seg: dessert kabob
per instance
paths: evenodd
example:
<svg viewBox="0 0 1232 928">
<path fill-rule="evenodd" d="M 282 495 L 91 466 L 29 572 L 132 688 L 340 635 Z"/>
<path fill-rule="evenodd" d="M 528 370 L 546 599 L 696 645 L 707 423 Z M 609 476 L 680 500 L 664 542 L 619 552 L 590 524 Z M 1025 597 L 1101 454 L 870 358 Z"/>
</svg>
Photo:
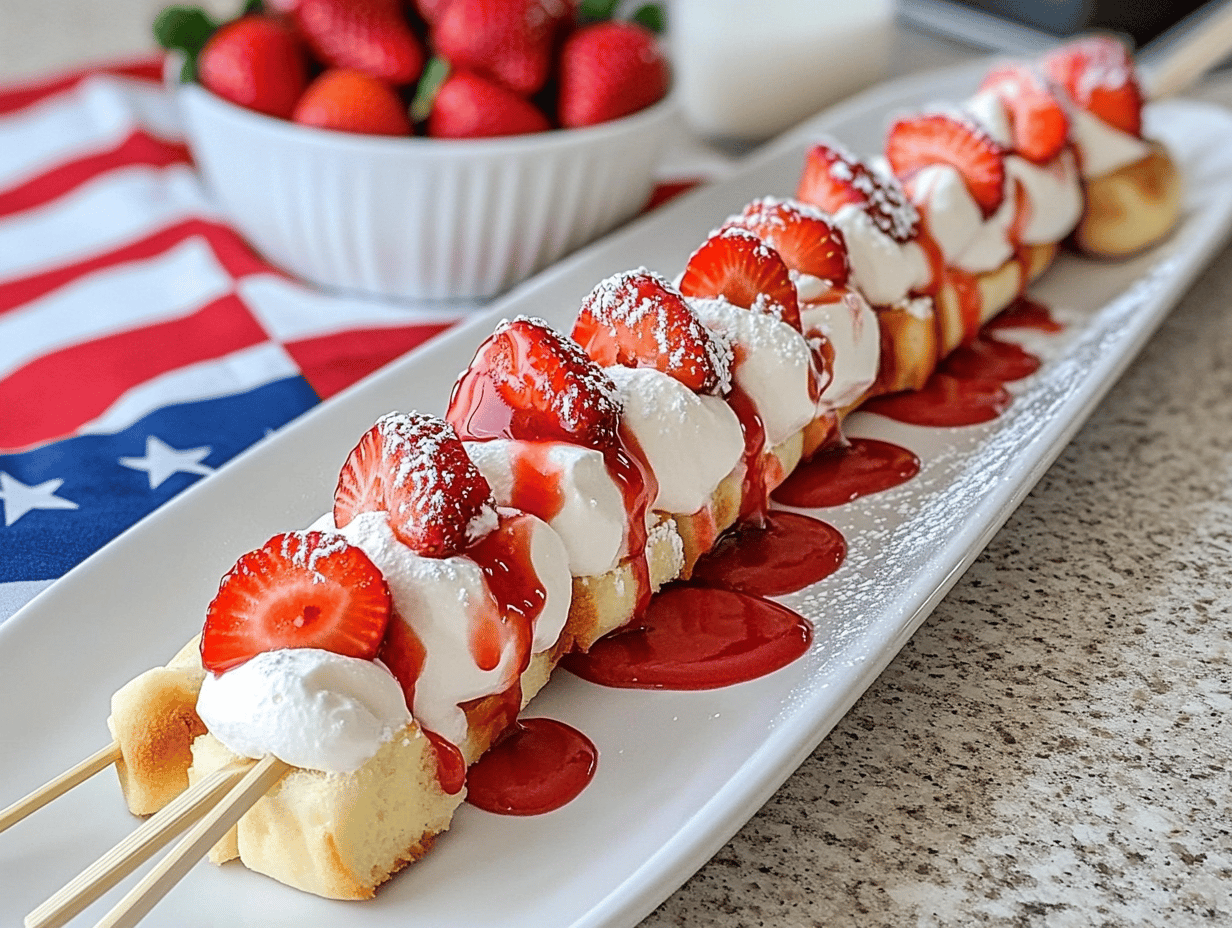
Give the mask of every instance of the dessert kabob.
<svg viewBox="0 0 1232 928">
<path fill-rule="evenodd" d="M 417 414 L 385 416 L 361 441 L 342 470 L 333 513 L 305 532 L 285 533 L 243 557 L 224 579 L 207 615 L 199 649 L 206 674 L 195 708 L 208 731 L 192 741 L 191 788 L 143 826 L 147 831 L 188 796 L 261 756 L 254 770 L 277 780 L 248 780 L 242 804 L 219 803 L 120 905 L 112 924 L 131 924 L 206 847 L 216 862 L 239 856 L 248 867 L 310 892 L 337 898 L 365 898 L 390 874 L 426 851 L 461 801 L 466 768 L 509 726 L 561 656 L 631 622 L 662 583 L 682 575 L 724 524 L 765 511 L 768 490 L 799 458 L 800 432 L 816 417 L 826 364 L 776 306 L 766 313 L 725 304 L 734 330 L 748 319 L 754 324 L 733 339 L 701 324 L 679 292 L 661 277 L 640 269 L 602 283 L 585 303 L 578 327 L 591 353 L 614 361 L 606 369 L 574 342 L 539 320 L 521 317 L 498 327 L 457 382 L 447 423 Z M 36 911 L 31 925 L 59 924 L 127 872 L 135 861 L 112 853 L 105 864 Z M 545 547 L 556 577 L 547 602 L 566 603 L 545 622 L 536 546 Z M 533 648 L 526 632 L 503 631 L 516 604 L 537 601 Z M 513 536 L 497 554 L 486 551 L 511 517 L 536 528 Z M 772 419 L 785 387 L 798 401 L 789 421 Z M 477 626 L 473 605 L 496 592 L 499 606 Z M 695 525 L 698 550 L 686 552 L 676 520 Z M 722 397 L 741 390 L 749 409 L 745 423 Z M 606 517 L 614 532 L 598 554 L 593 528 Z M 507 515 L 511 503 L 542 512 L 545 519 Z M 783 466 L 780 433 L 794 449 Z M 334 715 L 320 717 L 318 708 L 342 703 Z M 492 474 L 491 485 L 472 462 L 472 457 Z M 480 565 L 462 570 L 458 558 Z"/>
<path fill-rule="evenodd" d="M 563 655 L 631 622 L 662 582 L 686 575 L 725 528 L 759 520 L 772 489 L 805 457 L 837 437 L 841 418 L 868 396 L 920 386 L 943 356 L 1024 287 L 1050 260 L 1066 222 L 1032 223 L 1031 185 L 1012 178 L 1009 158 L 1030 153 L 1058 184 L 1073 179 L 1069 166 L 1090 158 L 1064 146 L 1045 160 L 1010 109 L 1017 96 L 1003 89 L 1023 79 L 1000 73 L 984 91 L 1005 102 L 1013 152 L 969 116 L 943 116 L 962 131 L 921 146 L 919 128 L 938 124 L 931 116 L 899 123 L 891 132 L 891 158 L 907 185 L 826 143 L 812 151 L 799 193 L 833 212 L 803 203 L 767 199 L 753 203 L 695 251 L 676 286 L 643 268 L 604 280 L 584 303 L 570 341 L 538 320 L 520 318 L 499 327 L 458 381 L 447 417 L 458 434 L 431 417 L 387 417 L 371 429 L 344 467 L 332 521 L 275 539 L 248 557 L 330 564 L 335 549 L 363 553 L 392 596 L 375 653 L 348 654 L 397 681 L 408 716 L 369 711 L 383 734 L 414 728 L 420 737 L 391 738 L 361 762 L 345 790 L 308 764 L 294 771 L 272 768 L 280 782 L 212 852 L 219 861 L 239 853 L 248 865 L 307 890 L 347 898 L 369 895 L 382 878 L 425 851 L 459 803 L 464 769 L 503 731 Z M 467 577 L 437 568 L 494 534 L 520 538 L 519 563 L 536 544 L 553 550 L 554 600 L 567 617 L 531 632 L 508 611 L 524 594 L 508 595 L 487 623 L 488 657 L 480 661 L 458 612 L 424 610 L 454 629 L 443 650 L 461 661 L 427 658 L 423 633 L 391 616 L 413 614 L 434 595 L 470 589 L 479 600 L 501 582 L 490 569 Z M 181 656 L 113 705 L 112 730 L 121 738 L 172 729 L 176 745 L 195 740 L 191 771 L 180 750 L 153 759 L 151 770 L 172 784 L 147 804 L 160 805 L 190 778 L 203 782 L 267 746 L 243 741 L 255 727 L 245 698 L 229 749 L 218 739 L 229 723 L 206 708 L 211 734 L 203 737 L 194 704 L 206 672 Z M 975 271 L 938 205 L 948 184 L 952 201 L 964 190 L 978 210 L 980 232 L 999 230 L 1011 254 L 989 271 Z M 209 680 L 278 677 L 295 687 L 315 673 L 285 657 L 289 644 L 273 637 L 238 666 L 226 668 L 206 657 Z M 1000 161 L 1002 200 L 996 207 L 971 159 L 970 138 Z M 398 799 L 397 829 L 371 828 L 374 803 L 357 807 L 355 797 L 387 797 L 396 783 L 408 793 Z M 404 491 L 428 472 L 427 489 L 460 491 L 442 524 L 439 491 L 408 507 Z M 329 808 L 332 825 L 314 830 L 304 808 Z M 218 630 L 207 621 L 200 654 L 217 653 Z M 147 776 L 128 763 L 130 805 Z M 440 466 L 411 465 L 422 442 Z M 496 516 L 498 505 L 535 512 L 540 518 Z M 1078 66 L 1073 106 L 1093 79 Z M 405 550 L 435 566 L 419 571 L 405 568 Z M 971 297 L 945 293 L 965 286 L 979 290 L 978 312 Z M 194 848 L 226 831 L 216 820 Z M 412 592 L 399 595 L 393 578 L 406 576 Z M 1146 156 L 1170 168 L 1166 155 L 1148 147 Z M 242 558 L 229 580 L 251 575 Z M 1142 166 L 1126 161 L 1107 177 Z M 477 691 L 465 689 L 470 678 L 487 680 Z M 288 664 L 277 671 L 261 669 L 266 661 Z M 1087 206 L 1080 223 L 1101 215 Z"/>
<path fill-rule="evenodd" d="M 1144 97 L 1131 59 L 1123 45 L 1110 38 L 1095 37 L 1068 44 L 1035 63 L 1010 63 L 992 69 L 973 98 L 895 120 L 888 132 L 884 156 L 864 163 L 833 143 L 821 142 L 809 152 L 797 197 L 831 211 L 847 237 L 855 280 L 878 309 L 886 352 L 875 393 L 920 387 L 936 361 L 970 338 L 1046 270 L 1067 238 L 1085 254 L 1107 258 L 1127 257 L 1159 241 L 1175 227 L 1180 211 L 1180 174 L 1164 146 L 1142 136 Z M 892 279 L 884 270 L 896 265 L 876 258 L 896 247 L 911 260 L 896 266 L 914 268 L 914 281 Z M 914 292 L 933 296 L 931 333 L 927 323 L 928 303 L 910 301 Z M 900 183 L 919 219 L 901 204 L 891 176 Z M 928 257 L 929 278 L 917 256 L 906 252 L 914 241 Z M 924 343 L 935 341 L 932 362 Z"/>
</svg>

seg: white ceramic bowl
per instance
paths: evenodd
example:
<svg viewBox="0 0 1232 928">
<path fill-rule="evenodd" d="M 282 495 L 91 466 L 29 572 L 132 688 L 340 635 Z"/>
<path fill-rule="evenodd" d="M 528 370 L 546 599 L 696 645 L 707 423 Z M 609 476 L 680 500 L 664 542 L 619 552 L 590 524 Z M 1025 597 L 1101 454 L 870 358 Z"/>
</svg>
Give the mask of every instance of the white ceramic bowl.
<svg viewBox="0 0 1232 928">
<path fill-rule="evenodd" d="M 192 153 L 216 199 L 240 231 L 273 263 L 317 285 L 396 298 L 475 298 L 496 294 L 627 219 L 644 205 L 653 187 L 653 171 L 678 115 L 671 97 L 627 118 L 587 128 L 481 140 L 446 140 L 378 137 L 323 131 L 264 116 L 229 103 L 197 85 L 181 85 L 179 93 Z"/>
</svg>

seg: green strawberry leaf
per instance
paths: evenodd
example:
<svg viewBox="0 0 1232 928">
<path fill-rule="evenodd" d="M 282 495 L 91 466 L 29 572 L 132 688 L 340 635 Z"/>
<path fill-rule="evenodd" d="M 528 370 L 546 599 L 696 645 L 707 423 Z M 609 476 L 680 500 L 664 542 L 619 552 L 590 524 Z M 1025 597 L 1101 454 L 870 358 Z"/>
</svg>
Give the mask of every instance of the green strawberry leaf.
<svg viewBox="0 0 1232 928">
<path fill-rule="evenodd" d="M 659 4 L 646 4 L 637 9 L 632 15 L 631 20 L 656 33 L 662 33 L 666 26 L 666 18 L 664 10 Z"/>
<path fill-rule="evenodd" d="M 450 65 L 448 61 L 438 56 L 434 56 L 427 63 L 418 83 L 410 108 L 410 115 L 413 122 L 419 123 L 425 121 L 430 114 L 440 88 L 450 73 Z"/>
<path fill-rule="evenodd" d="M 620 0 L 581 0 L 578 9 L 578 18 L 580 22 L 593 22 L 611 19 Z"/>
<path fill-rule="evenodd" d="M 189 82 L 196 80 L 196 62 L 199 52 L 219 26 L 204 11 L 195 7 L 172 6 L 161 11 L 154 21 L 153 30 L 156 41 L 164 48 L 183 52 L 185 59 L 180 81 Z"/>
</svg>

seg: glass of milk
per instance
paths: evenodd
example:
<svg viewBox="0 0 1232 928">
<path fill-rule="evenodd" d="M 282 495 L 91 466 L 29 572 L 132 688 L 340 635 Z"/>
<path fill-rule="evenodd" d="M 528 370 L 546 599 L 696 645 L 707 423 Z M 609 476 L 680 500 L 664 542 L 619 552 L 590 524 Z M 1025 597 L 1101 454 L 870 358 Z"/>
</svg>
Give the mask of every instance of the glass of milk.
<svg viewBox="0 0 1232 928">
<path fill-rule="evenodd" d="M 768 138 L 846 96 L 884 79 L 888 69 L 894 14 L 894 0 L 670 0 L 669 23 L 675 90 L 686 118 L 696 133 L 715 140 L 746 141 Z"/>
</svg>

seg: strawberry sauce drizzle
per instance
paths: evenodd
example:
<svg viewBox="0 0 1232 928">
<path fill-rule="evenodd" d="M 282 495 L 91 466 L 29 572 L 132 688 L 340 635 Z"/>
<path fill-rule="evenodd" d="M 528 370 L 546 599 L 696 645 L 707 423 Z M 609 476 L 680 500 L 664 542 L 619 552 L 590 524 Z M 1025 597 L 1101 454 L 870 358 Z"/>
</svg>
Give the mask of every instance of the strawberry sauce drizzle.
<svg viewBox="0 0 1232 928">
<path fill-rule="evenodd" d="M 467 778 L 467 803 L 497 814 L 526 816 L 546 813 L 564 806 L 582 792 L 594 776 L 598 758 L 597 748 L 583 733 L 561 722 L 544 718 L 517 720 L 503 739 L 481 757 L 472 767 Z"/>
<path fill-rule="evenodd" d="M 886 490 L 906 482 L 920 471 L 920 460 L 913 452 L 892 443 L 866 438 L 853 438 L 847 444 L 823 450 L 806 462 L 802 462 L 773 494 L 775 500 L 783 504 L 805 508 L 821 508 L 841 505 L 861 497 Z"/>
<path fill-rule="evenodd" d="M 765 427 L 751 398 L 738 387 L 734 386 L 726 399 L 737 416 L 744 437 L 742 497 L 739 521 L 760 524 L 768 507 L 768 493 L 766 489 L 766 456 L 767 452 Z"/>
<path fill-rule="evenodd" d="M 958 268 L 948 268 L 947 272 L 951 286 L 958 300 L 963 332 L 963 343 L 967 342 L 978 334 L 982 322 L 983 308 L 982 296 L 976 275 Z"/>
<path fill-rule="evenodd" d="M 465 785 L 467 777 L 467 766 L 459 749 L 449 741 L 431 731 L 423 730 L 437 756 L 437 774 L 442 790 L 449 795 L 456 795 Z"/>
<path fill-rule="evenodd" d="M 774 511 L 767 514 L 763 528 L 744 528 L 720 540 L 718 545 L 698 560 L 691 577 L 692 584 L 736 591 L 758 596 L 776 596 L 798 591 L 831 575 L 840 567 L 846 556 L 846 543 L 841 533 L 825 522 L 796 513 Z"/>
<path fill-rule="evenodd" d="M 961 379 L 970 380 L 980 379 L 1010 382 L 1021 379 L 1035 372 L 1041 366 L 1039 358 L 1017 345 L 981 334 L 972 341 L 959 347 L 943 362 L 941 370 L 945 373 Z"/>
<path fill-rule="evenodd" d="M 568 670 L 593 683 L 618 688 L 689 690 L 713 689 L 752 680 L 786 666 L 806 652 L 812 640 L 812 625 L 798 614 L 772 601 L 738 592 L 707 587 L 673 585 L 657 594 L 635 626 L 602 639 L 587 652 L 570 654 L 562 663 Z"/>
<path fill-rule="evenodd" d="M 1032 329 L 1051 334 L 1055 334 L 1064 330 L 1064 326 L 1053 317 L 1050 307 L 1025 295 L 1020 297 L 985 325 L 985 331 L 994 331 L 1008 329 Z"/>
<path fill-rule="evenodd" d="M 605 461 L 609 472 L 621 490 L 626 510 L 626 544 L 637 587 L 637 600 L 635 615 L 640 614 L 646 607 L 652 595 L 647 550 L 647 518 L 649 507 L 658 494 L 658 483 L 633 435 L 622 426 L 618 445 L 605 451 Z"/>
<path fill-rule="evenodd" d="M 544 521 L 549 521 L 561 511 L 565 501 L 560 467 L 550 459 L 552 443 L 519 443 L 512 446 L 512 489 L 510 503 L 513 507 L 536 515 Z"/>
<path fill-rule="evenodd" d="M 478 609 L 472 617 L 471 650 L 478 665 L 486 670 L 496 667 L 510 637 L 515 641 L 518 656 L 517 673 L 524 672 L 530 661 L 535 623 L 546 601 L 546 591 L 539 579 L 530 558 L 531 535 L 534 524 L 530 516 L 519 514 L 513 517 L 501 515 L 498 527 L 468 549 L 465 554 L 478 565 L 495 600 L 496 610 Z"/>
<path fill-rule="evenodd" d="M 862 407 L 867 411 L 910 424 L 935 427 L 959 427 L 991 421 L 999 416 L 1010 404 L 1012 398 L 1000 380 L 963 380 L 948 374 L 938 372 L 931 377 L 922 390 L 893 394 L 876 398 Z"/>
</svg>

